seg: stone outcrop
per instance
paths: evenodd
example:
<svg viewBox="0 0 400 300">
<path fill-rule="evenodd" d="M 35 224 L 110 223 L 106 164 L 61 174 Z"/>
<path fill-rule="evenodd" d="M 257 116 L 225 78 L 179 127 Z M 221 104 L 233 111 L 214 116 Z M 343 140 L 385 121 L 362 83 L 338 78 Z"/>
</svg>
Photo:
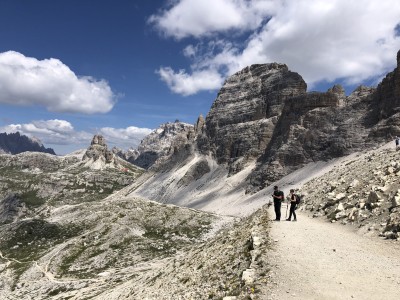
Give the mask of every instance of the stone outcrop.
<svg viewBox="0 0 400 300">
<path fill-rule="evenodd" d="M 14 133 L 9 134 L 5 133 L 0 133 L 0 153 L 16 154 L 29 151 L 34 152 L 42 152 L 51 154 L 55 155 L 54 149 L 49 148 L 45 148 L 41 142 L 37 139 L 30 138 L 24 135 L 22 135 L 18 132 Z"/>
<path fill-rule="evenodd" d="M 119 169 L 123 168 L 127 163 L 113 153 L 113 151 L 109 150 L 105 141 L 104 137 L 100 135 L 95 135 L 92 140 L 90 145 L 83 156 L 82 161 L 86 166 L 92 169 L 115 168 L 119 168 Z"/>
<path fill-rule="evenodd" d="M 205 153 L 211 153 L 219 163 L 226 163 L 233 167 L 238 163 L 243 165 L 247 159 L 259 157 L 264 151 L 271 139 L 276 125 L 286 100 L 294 96 L 305 94 L 306 90 L 306 84 L 299 74 L 289 71 L 286 65 L 274 63 L 273 64 L 253 65 L 229 77 L 221 89 L 206 118 L 204 134 L 200 138 L 200 149 Z M 200 124 L 204 123 L 199 119 Z"/>
<path fill-rule="evenodd" d="M 193 125 L 188 124 L 177 121 L 163 124 L 143 139 L 135 152 L 131 151 L 132 155 L 126 155 L 126 160 L 142 168 L 147 169 L 157 163 L 167 160 L 169 156 L 171 156 L 179 145 L 180 142 L 187 140 L 190 135 L 193 135 Z"/>
<path fill-rule="evenodd" d="M 94 161 L 100 160 L 104 160 L 107 164 L 113 162 L 114 156 L 113 152 L 109 150 L 108 149 L 103 136 L 99 135 L 95 135 L 92 140 L 90 146 L 87 150 L 83 157 L 83 160 L 87 160 L 91 159 Z"/>
<path fill-rule="evenodd" d="M 370 129 L 373 124 L 369 116 L 373 102 L 374 88 L 368 88 L 360 87 L 347 97 L 344 97 L 342 93 L 336 93 L 329 89 L 326 93 L 314 92 L 292 98 L 287 100 L 277 123 L 276 128 L 269 144 L 260 158 L 258 167 L 249 179 L 252 186 L 261 187 L 276 180 L 290 172 L 310 162 L 329 159 L 346 155 L 356 151 L 372 147 L 380 141 L 369 138 Z"/>
</svg>

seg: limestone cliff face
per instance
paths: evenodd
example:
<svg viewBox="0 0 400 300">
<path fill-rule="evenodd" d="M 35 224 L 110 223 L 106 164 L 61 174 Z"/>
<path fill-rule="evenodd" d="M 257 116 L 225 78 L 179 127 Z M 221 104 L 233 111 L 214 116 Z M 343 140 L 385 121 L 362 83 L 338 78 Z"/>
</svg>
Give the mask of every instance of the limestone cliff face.
<svg viewBox="0 0 400 300">
<path fill-rule="evenodd" d="M 259 159 L 259 164 L 248 180 L 254 188 L 261 188 L 309 162 L 325 160 L 346 155 L 356 151 L 366 149 L 376 145 L 377 141 L 368 137 L 370 130 L 373 125 L 373 121 L 370 116 L 373 105 L 373 88 L 358 87 L 349 97 L 344 97 L 342 93 L 338 93 L 331 89 L 325 93 L 315 92 L 291 98 L 287 100 L 278 121 L 272 138 L 264 153 Z M 335 88 L 339 90 L 342 89 L 337 86 Z"/>
<path fill-rule="evenodd" d="M 287 66 L 283 64 L 271 63 L 273 64 L 252 65 L 235 74 L 229 78 L 221 89 L 205 120 L 205 128 L 200 134 L 198 140 L 199 148 L 204 152 L 208 151 L 215 156 L 219 163 L 227 163 L 232 166 L 239 164 L 238 168 L 249 158 L 256 158 L 263 152 L 270 140 L 285 103 L 286 99 L 304 94 L 306 90 L 306 84 L 299 74 L 289 71 Z"/>
<path fill-rule="evenodd" d="M 397 54 L 397 67 L 391 72 L 386 75 L 386 76 L 378 86 L 377 91 L 376 97 L 378 102 L 380 113 L 380 118 L 382 119 L 390 117 L 394 114 L 400 112 L 400 50 Z"/>
<path fill-rule="evenodd" d="M 225 164 L 231 174 L 241 171 L 248 162 L 257 160 L 257 167 L 247 179 L 251 186 L 250 190 L 259 189 L 309 162 L 329 159 L 349 154 L 353 152 L 370 148 L 395 136 L 400 134 L 400 68 L 398 67 L 384 79 L 377 89 L 360 86 L 351 95 L 346 96 L 341 85 L 335 85 L 326 92 L 306 92 L 306 84 L 300 75 L 289 70 L 286 65 L 274 63 L 273 64 L 255 65 L 246 68 L 230 77 L 221 89 L 205 120 L 199 119 L 196 125 L 196 145 L 202 154 L 211 154 L 219 164 Z"/>
<path fill-rule="evenodd" d="M 143 139 L 138 147 L 137 151 L 131 156 L 126 158 L 128 161 L 142 168 L 147 169 L 154 165 L 157 161 L 159 163 L 167 159 L 176 151 L 177 147 L 179 148 L 181 143 L 185 143 L 189 136 L 193 136 L 193 125 L 192 125 L 177 121 L 163 124 Z"/>
<path fill-rule="evenodd" d="M 370 149 L 400 134 L 400 66 L 386 76 L 377 88 L 359 86 L 347 97 L 341 85 L 336 85 L 324 92 L 306 92 L 306 84 L 300 75 L 290 71 L 285 64 L 272 63 L 246 67 L 226 80 L 206 117 L 199 117 L 192 132 L 187 134 L 172 153 L 168 154 L 168 164 L 164 165 L 164 169 L 172 170 L 175 166 L 184 165 L 188 158 L 199 155 L 209 156 L 228 171 L 228 177 L 245 170 L 251 163 L 256 165 L 246 180 L 248 185 L 247 192 L 257 191 L 310 162 L 325 161 L 359 151 Z M 199 168 L 195 175 L 189 174 L 184 181 L 186 185 L 191 177 L 195 180 L 207 173 L 208 168 Z M 397 62 L 400 63 L 400 51 Z"/>
<path fill-rule="evenodd" d="M 391 72 L 386 75 L 386 76 L 378 86 L 375 95 L 375 111 L 374 117 L 376 118 L 377 124 L 373 129 L 370 134 L 372 137 L 377 138 L 381 137 L 388 138 L 400 135 L 400 50 L 397 55 L 397 67 Z"/>
<path fill-rule="evenodd" d="M 274 63 L 273 64 L 255 65 L 246 68 L 230 77 L 221 89 L 205 120 L 199 117 L 195 130 L 198 149 L 204 154 L 210 154 L 221 164 L 226 164 L 231 174 L 241 171 L 249 161 L 258 160 L 258 166 L 248 180 L 254 186 L 260 188 L 308 162 L 327 159 L 344 155 L 371 145 L 373 141 L 368 136 L 369 130 L 375 123 L 373 88 L 359 87 L 347 98 L 341 85 L 335 85 L 326 92 L 306 92 L 306 84 L 300 75 L 290 71 L 286 65 Z"/>
</svg>

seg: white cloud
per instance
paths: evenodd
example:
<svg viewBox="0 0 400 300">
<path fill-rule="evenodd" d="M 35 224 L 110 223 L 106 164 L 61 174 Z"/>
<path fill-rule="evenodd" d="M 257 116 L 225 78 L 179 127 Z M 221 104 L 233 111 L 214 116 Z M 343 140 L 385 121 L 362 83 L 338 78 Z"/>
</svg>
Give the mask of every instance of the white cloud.
<svg viewBox="0 0 400 300">
<path fill-rule="evenodd" d="M 183 69 L 178 72 L 173 71 L 169 66 L 165 68 L 160 68 L 157 72 L 160 76 L 162 81 L 166 83 L 174 93 L 180 94 L 186 96 L 194 94 L 201 90 L 214 90 L 220 87 L 224 79 L 216 70 L 209 69 L 207 70 L 200 70 L 192 72 L 192 74 L 187 74 Z"/>
<path fill-rule="evenodd" d="M 0 128 L 0 132 L 12 133 L 17 131 L 24 135 L 37 138 L 47 146 L 48 144 L 63 145 L 87 143 L 90 143 L 90 140 L 93 134 L 87 132 L 81 131 L 79 132 L 75 131 L 71 123 L 67 121 L 63 120 L 53 119 L 55 120 L 46 120 L 32 121 L 31 123 L 19 124 L 11 124 Z"/>
<path fill-rule="evenodd" d="M 226 0 L 207 2 L 199 4 L 200 10 L 191 0 L 174 1 L 174 6 L 152 18 L 155 25 L 169 36 L 180 38 L 190 36 L 199 38 L 207 36 L 207 32 L 214 32 L 213 38 L 217 41 L 205 42 L 204 38 L 200 39 L 198 45 L 189 45 L 184 50 L 184 55 L 192 61 L 190 71 L 181 70 L 177 73 L 170 67 L 162 68 L 165 72 L 159 72 L 162 80 L 166 82 L 172 91 L 185 95 L 189 89 L 179 88 L 190 82 L 195 82 L 199 72 L 205 75 L 209 73 L 216 77 L 224 78 L 251 64 L 274 62 L 286 63 L 292 71 L 298 72 L 311 87 L 322 80 L 332 82 L 338 79 L 344 80 L 351 84 L 361 84 L 364 80 L 378 78 L 394 68 L 396 61 L 396 53 L 400 48 L 400 37 L 398 31 L 400 20 L 400 2 L 396 0 L 377 1 L 373 0 L 354 1 L 342 0 L 324 1 L 326 0 L 267 1 L 256 17 L 251 13 L 256 5 L 261 5 L 261 1 L 244 1 Z M 245 20 L 234 22 L 228 17 L 219 19 L 226 25 L 216 26 L 208 16 L 215 14 L 213 11 L 221 9 L 223 5 L 234 7 L 231 17 L 235 20 L 238 10 Z M 246 30 L 251 28 L 255 30 L 249 32 L 244 45 L 235 44 L 235 36 L 226 31 L 230 29 Z M 215 89 L 215 85 L 197 85 L 189 94 L 202 90 Z M 218 45 L 222 42 L 226 43 L 224 47 L 209 47 L 213 43 Z M 202 22 L 198 21 L 199 15 L 206 16 Z M 223 14 L 229 14 L 228 9 Z M 177 22 L 173 25 L 174 17 Z"/>
<path fill-rule="evenodd" d="M 275 1 L 269 0 L 255 0 L 251 1 L 245 0 L 181 0 L 172 2 L 172 6 L 156 15 L 152 15 L 149 19 L 149 23 L 154 25 L 158 30 L 167 36 L 171 36 L 177 39 L 181 39 L 190 36 L 199 37 L 212 35 L 217 32 L 224 31 L 228 31 L 233 29 L 241 32 L 243 31 L 255 29 L 262 23 L 266 15 L 274 11 L 276 6 Z"/>
<path fill-rule="evenodd" d="M 57 59 L 52 58 L 48 59 L 40 60 L 31 57 L 27 57 L 20 53 L 12 51 L 0 53 L 0 103 L 5 103 L 19 105 L 38 105 L 46 107 L 49 111 L 60 112 L 85 113 L 86 114 L 101 113 L 105 113 L 111 110 L 115 103 L 115 96 L 107 82 L 104 80 L 97 80 L 91 77 L 79 77 L 67 66 Z"/>
<path fill-rule="evenodd" d="M 139 145 L 141 140 L 153 130 L 146 128 L 139 128 L 134 126 L 130 126 L 126 128 L 117 128 L 105 127 L 88 132 L 89 131 L 76 131 L 70 122 L 63 120 L 53 119 L 55 120 L 41 120 L 23 124 L 10 124 L 0 128 L 0 132 L 14 133 L 18 131 L 22 134 L 34 138 L 38 139 L 47 147 L 55 148 L 56 152 L 64 154 L 68 152 L 82 148 L 86 148 L 89 146 L 94 134 L 99 134 L 103 135 L 109 147 L 116 146 L 123 149 L 135 148 Z M 66 151 L 63 149 L 69 149 Z"/>
<path fill-rule="evenodd" d="M 114 146 L 125 149 L 133 147 L 134 148 L 138 146 L 143 138 L 152 132 L 152 130 L 147 128 L 139 128 L 134 126 L 130 126 L 126 128 L 117 128 L 105 127 L 100 129 L 99 132 L 101 134 L 105 137 L 107 143 Z"/>
</svg>

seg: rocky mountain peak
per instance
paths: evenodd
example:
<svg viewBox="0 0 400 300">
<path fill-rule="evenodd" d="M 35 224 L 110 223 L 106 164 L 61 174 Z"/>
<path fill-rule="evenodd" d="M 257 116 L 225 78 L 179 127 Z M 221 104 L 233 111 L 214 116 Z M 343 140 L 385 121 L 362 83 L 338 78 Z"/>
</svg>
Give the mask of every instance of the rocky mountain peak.
<svg viewBox="0 0 400 300">
<path fill-rule="evenodd" d="M 205 120 L 202 114 L 200 114 L 200 116 L 198 118 L 194 129 L 196 134 L 197 135 L 203 132 L 204 131 L 205 121 Z"/>
<path fill-rule="evenodd" d="M 345 91 L 343 87 L 339 84 L 335 85 L 326 92 L 331 93 L 335 95 L 339 98 L 345 98 L 346 94 L 345 96 Z"/>
<path fill-rule="evenodd" d="M 91 142 L 91 145 L 98 145 L 107 147 L 107 145 L 106 145 L 104 137 L 101 135 L 94 135 L 94 136 Z"/>
<path fill-rule="evenodd" d="M 101 169 L 105 167 L 109 167 L 119 165 L 114 154 L 110 149 L 109 151 L 107 145 L 103 136 L 99 135 L 95 135 L 92 140 L 91 144 L 83 156 L 82 161 L 86 163 L 87 166 L 96 169 Z"/>
<path fill-rule="evenodd" d="M 378 86 L 376 96 L 378 102 L 379 108 L 379 116 L 380 120 L 391 117 L 395 114 L 400 113 L 400 50 L 397 54 L 397 67 L 391 72 L 386 75 L 386 76 Z M 400 123 L 397 117 L 397 126 L 400 126 Z"/>
<path fill-rule="evenodd" d="M 193 144 L 200 154 L 214 158 L 218 164 L 226 167 L 230 175 L 236 174 L 252 163 L 256 163 L 256 167 L 248 177 L 249 191 L 257 190 L 308 163 L 343 156 L 359 150 L 372 148 L 385 141 L 392 136 L 400 134 L 400 90 L 400 67 L 389 73 L 377 88 L 361 86 L 347 97 L 342 86 L 337 84 L 325 92 L 307 92 L 307 85 L 300 75 L 291 71 L 283 64 L 273 63 L 252 65 L 234 74 L 226 80 L 205 119 L 201 115 L 195 123 Z"/>
<path fill-rule="evenodd" d="M 397 66 L 400 66 L 400 49 L 397 53 Z"/>
<path fill-rule="evenodd" d="M 5 133 L 0 133 L 0 153 L 17 154 L 28 151 L 35 152 L 42 152 L 51 154 L 55 155 L 54 149 L 49 148 L 45 148 L 40 140 L 34 137 L 30 137 L 22 135 L 18 132 L 14 133 L 9 134 Z"/>
<path fill-rule="evenodd" d="M 240 170 L 247 159 L 256 157 L 261 155 L 272 136 L 277 120 L 283 109 L 286 99 L 306 93 L 307 86 L 300 74 L 290 71 L 285 64 L 272 63 L 268 64 L 258 64 L 247 67 L 228 78 L 218 94 L 205 120 L 206 128 L 204 135 L 197 138 L 199 148 L 204 154 L 211 153 L 219 163 L 228 163 L 236 170 Z"/>
<path fill-rule="evenodd" d="M 127 160 L 140 167 L 147 169 L 149 168 L 159 160 L 167 157 L 172 154 L 178 140 L 182 137 L 187 140 L 188 136 L 193 132 L 193 125 L 177 121 L 173 122 L 169 122 L 161 125 L 151 133 L 143 139 L 138 147 L 137 152 Z"/>
</svg>

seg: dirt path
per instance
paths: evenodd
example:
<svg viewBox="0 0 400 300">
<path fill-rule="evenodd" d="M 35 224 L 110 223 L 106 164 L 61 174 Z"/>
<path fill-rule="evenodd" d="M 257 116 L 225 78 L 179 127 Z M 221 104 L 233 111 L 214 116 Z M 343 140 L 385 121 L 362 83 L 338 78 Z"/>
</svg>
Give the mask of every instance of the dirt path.
<svg viewBox="0 0 400 300">
<path fill-rule="evenodd" d="M 365 300 L 370 299 L 383 300 L 400 299 L 400 242 L 387 241 L 362 236 L 353 231 L 351 227 L 329 223 L 321 219 L 312 219 L 304 214 L 298 213 L 298 222 L 289 222 L 284 220 L 279 222 L 272 222 L 271 229 L 271 236 L 275 246 L 271 256 L 272 268 L 268 296 L 264 299 L 360 299 Z M 272 220 L 274 215 L 273 208 L 269 208 L 269 212 Z M 285 207 L 283 207 L 283 218 L 285 215 Z"/>
</svg>

